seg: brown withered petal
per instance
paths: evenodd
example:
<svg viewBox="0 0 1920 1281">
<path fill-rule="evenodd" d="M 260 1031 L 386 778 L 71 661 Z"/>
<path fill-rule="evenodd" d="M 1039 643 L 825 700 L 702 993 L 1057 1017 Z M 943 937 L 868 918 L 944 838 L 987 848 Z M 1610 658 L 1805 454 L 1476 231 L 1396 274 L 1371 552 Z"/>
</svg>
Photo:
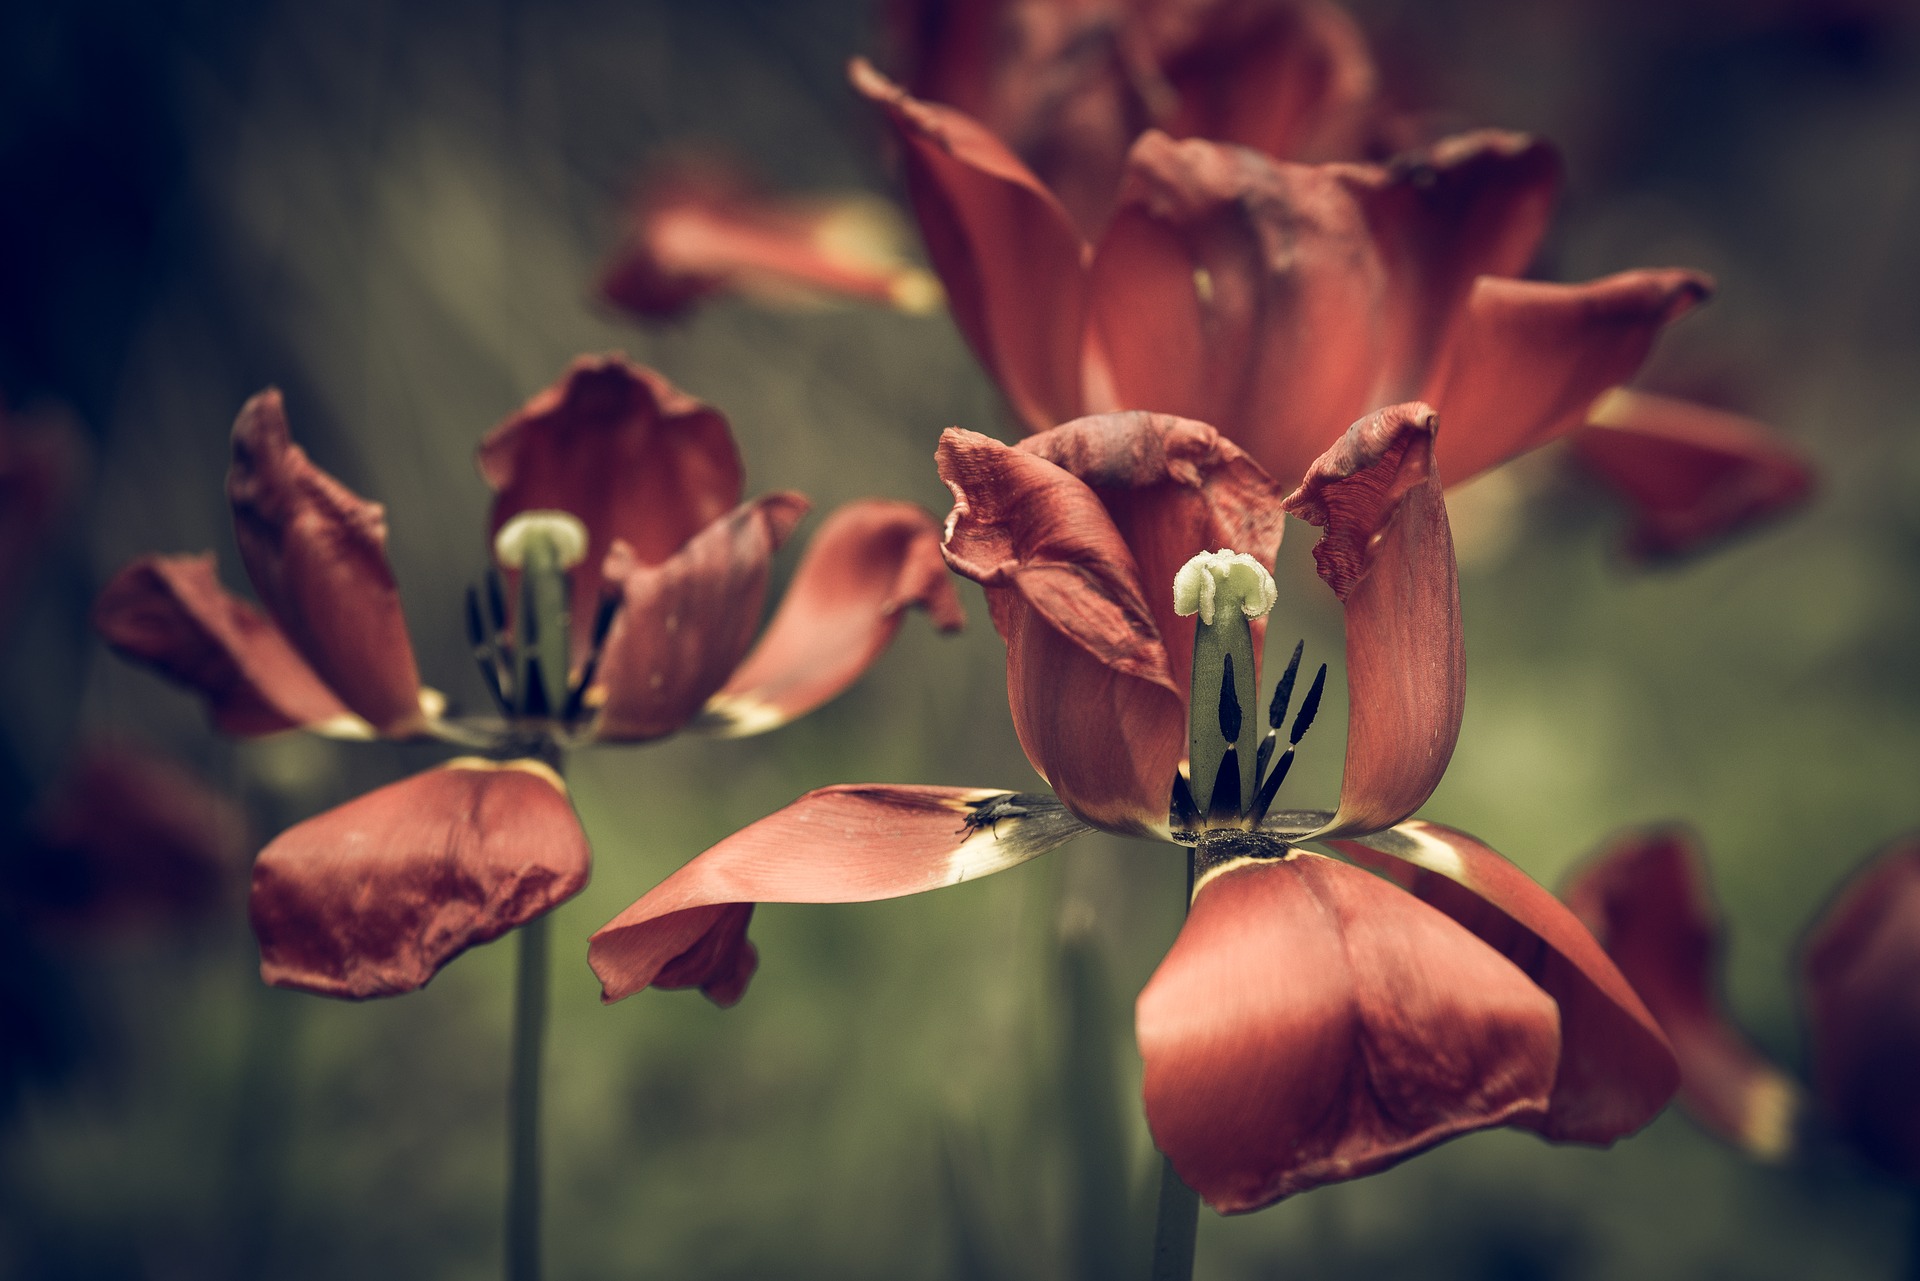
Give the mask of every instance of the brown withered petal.
<svg viewBox="0 0 1920 1281">
<path fill-rule="evenodd" d="M 1920 1180 L 1920 1093 L 1915 1090 L 1916 1065 L 1920 1065 L 1920 838 L 1910 835 L 1897 842 L 1848 882 L 1808 937 L 1802 960 L 1814 1087 L 1836 1126 L 1879 1166 L 1909 1181 Z"/>
<path fill-rule="evenodd" d="M 1059 202 L 1000 140 L 959 111 L 913 99 L 861 59 L 849 65 L 853 87 L 880 108 L 902 146 L 907 186 L 929 255 L 946 288 L 954 321 L 1019 416 L 1032 430 L 1042 430 L 1081 413 L 1081 339 L 1085 309 L 1084 243 Z"/>
<path fill-rule="evenodd" d="M 910 503 L 865 499 L 836 509 L 816 531 L 765 633 L 701 715 L 706 727 L 726 736 L 741 736 L 775 728 L 831 700 L 853 683 L 892 642 L 909 607 L 925 608 L 940 631 L 955 631 L 964 624 L 964 612 L 940 550 L 940 527 L 926 511 Z"/>
<path fill-rule="evenodd" d="M 1520 1122 L 1553 1140 L 1605 1144 L 1645 1126 L 1667 1104 L 1681 1078 L 1668 1038 L 1635 989 L 1573 912 L 1504 858 L 1466 833 L 1418 820 L 1357 840 L 1331 843 L 1364 866 L 1384 874 L 1461 925 L 1513 962 L 1556 1001 L 1561 1014 L 1561 1059 L 1545 1115 Z"/>
<path fill-rule="evenodd" d="M 1190 1186 L 1222 1213 L 1248 1212 L 1317 1185 L 1368 1175 L 1458 1134 L 1527 1118 L 1546 1107 L 1560 1056 L 1559 1019 L 1553 1000 L 1508 960 L 1447 917 L 1375 876 L 1328 858 L 1297 851 L 1285 857 L 1230 861 L 1202 880 L 1181 933 L 1137 1001 L 1136 1015 L 1147 1115 L 1156 1144 Z"/>
<path fill-rule="evenodd" d="M 376 790 L 288 829 L 263 849 L 254 867 L 249 911 L 261 951 L 261 977 L 270 984 L 355 1000 L 417 990 L 457 954 L 544 914 L 583 888 L 589 875 L 589 847 L 558 774 L 531 759 L 502 762 L 463 758 Z"/>
<path fill-rule="evenodd" d="M 371 735 L 371 727 L 348 710 L 295 651 L 271 619 L 218 585 L 212 552 L 199 555 L 145 556 L 127 565 L 104 587 L 91 612 L 94 627 L 119 653 L 153 667 L 203 696 L 214 724 L 224 732 L 247 737 L 300 728 Z"/>
<path fill-rule="evenodd" d="M 1726 1014 L 1719 971 L 1722 942 L 1718 915 L 1710 898 L 1705 865 L 1692 838 L 1676 828 L 1658 828 L 1626 833 L 1576 870 L 1563 891 L 1565 901 L 1606 950 L 1665 1031 L 1679 1066 L 1680 1104 L 1705 1128 L 1762 1160 L 1781 1160 L 1790 1148 L 1801 1103 L 1799 1089 L 1743 1037 Z"/>
<path fill-rule="evenodd" d="M 1624 543 L 1629 556 L 1642 560 L 1680 556 L 1795 509 L 1807 500 L 1815 486 L 1811 458 L 1761 424 L 1743 416 L 1678 399 L 1619 388 L 1603 395 L 1568 441 L 1575 458 L 1630 503 L 1634 520 Z"/>
<path fill-rule="evenodd" d="M 293 647 L 341 702 L 383 734 L 401 737 L 424 729 L 420 679 L 385 546 L 387 534 L 384 507 L 363 500 L 314 464 L 291 439 L 280 393 L 272 388 L 248 400 L 235 422 L 226 486 L 241 556 L 256 594 Z"/>
<path fill-rule="evenodd" d="M 649 987 L 700 987 L 719 1005 L 738 1000 L 753 970 L 755 953 L 745 934 L 755 903 L 850 903 L 896 898 L 977 879 L 1047 852 L 1086 830 L 1051 797 L 994 790 L 894 785 L 844 785 L 818 790 L 734 834 L 691 861 L 591 936 L 588 961 L 603 984 L 603 1000 L 614 1002 Z"/>
<path fill-rule="evenodd" d="M 1583 425 L 1596 397 L 1635 374 L 1661 330 L 1707 298 L 1713 282 L 1699 273 L 1677 269 L 1635 270 L 1576 285 L 1489 278 L 1477 280 L 1420 397 L 1441 409 L 1447 429 L 1439 448 L 1440 469 L 1448 484 L 1460 484 L 1487 469 Z"/>
<path fill-rule="evenodd" d="M 951 568 L 985 587 L 990 613 L 1008 648 L 1008 688 L 1015 729 L 1030 761 L 1076 816 L 1105 830 L 1143 834 L 1164 830 L 1174 772 L 1186 749 L 1185 679 L 1176 680 L 1131 552 L 1093 489 L 1057 465 L 979 434 L 948 428 L 935 455 L 941 476 L 955 496 L 944 550 Z M 1171 578 L 1160 591 L 1171 596 Z"/>
<path fill-rule="evenodd" d="M 623 541 L 616 541 L 602 571 L 609 582 L 621 584 L 622 602 L 606 640 L 595 701 L 604 702 L 594 733 L 602 741 L 639 741 L 665 736 L 687 724 L 735 672 L 759 628 L 772 556 L 808 510 L 801 495 L 782 491 L 742 505 L 702 530 L 665 563 L 640 563 Z"/>
<path fill-rule="evenodd" d="M 564 376 L 486 434 L 476 455 L 480 473 L 496 494 L 490 517 L 490 535 L 523 510 L 566 510 L 587 525 L 587 557 L 572 573 L 574 660 L 581 658 L 602 592 L 609 587 L 600 571 L 616 540 L 624 541 L 640 565 L 659 564 L 742 501 L 743 467 L 726 421 L 717 410 L 675 388 L 661 375 L 618 354 L 576 358 Z"/>
<path fill-rule="evenodd" d="M 1322 836 L 1350 836 L 1385 829 L 1412 814 L 1437 786 L 1457 740 L 1464 707 L 1464 659 L 1456 565 L 1440 482 L 1433 465 L 1436 414 L 1418 402 L 1381 410 L 1358 422 L 1310 468 L 1303 483 L 1285 502 L 1286 510 L 1325 531 L 1313 553 L 1320 574 L 1344 605 L 1349 696 L 1348 742 L 1338 811 Z"/>
</svg>

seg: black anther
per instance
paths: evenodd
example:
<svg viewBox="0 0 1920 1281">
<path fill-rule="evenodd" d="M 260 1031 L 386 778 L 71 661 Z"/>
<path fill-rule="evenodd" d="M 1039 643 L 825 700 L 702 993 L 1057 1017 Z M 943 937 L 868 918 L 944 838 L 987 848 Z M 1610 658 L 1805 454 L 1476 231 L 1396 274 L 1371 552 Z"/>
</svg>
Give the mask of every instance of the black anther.
<svg viewBox="0 0 1920 1281">
<path fill-rule="evenodd" d="M 484 626 L 478 592 L 474 586 L 468 585 L 465 595 L 465 620 L 470 644 L 477 655 L 491 650 L 490 638 Z"/>
<path fill-rule="evenodd" d="M 1176 831 L 1188 831 L 1199 827 L 1200 815 L 1187 776 L 1176 771 L 1170 805 L 1170 826 Z"/>
<path fill-rule="evenodd" d="M 529 655 L 527 659 L 526 676 L 526 688 L 523 692 L 524 704 L 521 709 L 521 715 L 531 718 L 544 718 L 550 715 L 545 684 L 538 655 Z"/>
<path fill-rule="evenodd" d="M 1210 800 L 1208 814 L 1210 819 L 1223 819 L 1238 818 L 1241 810 L 1241 783 L 1236 746 L 1230 740 L 1219 764 Z"/>
<path fill-rule="evenodd" d="M 1250 816 L 1251 825 L 1257 827 L 1261 823 L 1288 773 L 1295 758 L 1294 749 L 1290 746 L 1280 757 L 1270 774 L 1260 786 Z"/>
<path fill-rule="evenodd" d="M 506 632 L 508 620 L 503 581 L 498 569 L 490 569 L 486 578 L 488 609 L 493 631 L 497 635 Z"/>
<path fill-rule="evenodd" d="M 1242 715 L 1234 677 L 1232 653 L 1224 654 L 1224 666 L 1220 692 L 1218 712 L 1219 728 L 1225 742 L 1231 745 L 1237 742 L 1241 727 Z"/>
<path fill-rule="evenodd" d="M 1327 670 L 1326 665 L 1322 663 L 1311 686 L 1301 705 L 1290 732 L 1290 743 L 1297 745 L 1310 727 L 1317 713 L 1323 692 Z"/>
<path fill-rule="evenodd" d="M 1275 689 L 1268 711 L 1268 719 L 1271 730 L 1278 731 L 1284 723 L 1304 649 L 1304 639 L 1297 642 L 1289 662 Z"/>
</svg>

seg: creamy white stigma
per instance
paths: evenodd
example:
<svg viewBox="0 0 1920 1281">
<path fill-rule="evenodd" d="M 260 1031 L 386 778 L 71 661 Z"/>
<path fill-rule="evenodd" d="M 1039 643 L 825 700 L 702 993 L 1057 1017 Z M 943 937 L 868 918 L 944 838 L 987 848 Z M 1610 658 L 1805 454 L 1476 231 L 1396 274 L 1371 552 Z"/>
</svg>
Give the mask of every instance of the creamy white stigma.
<svg viewBox="0 0 1920 1281">
<path fill-rule="evenodd" d="M 565 510 L 537 509 L 519 513 L 502 526 L 495 538 L 494 549 L 496 558 L 503 567 L 516 570 L 523 567 L 530 543 L 537 537 L 552 545 L 560 570 L 569 569 L 584 559 L 589 541 L 584 523 Z"/>
<path fill-rule="evenodd" d="M 1217 601 L 1223 599 L 1236 604 L 1247 618 L 1262 617 L 1270 611 L 1277 599 L 1277 585 L 1269 572 L 1254 556 L 1223 549 L 1194 555 L 1177 573 L 1173 585 L 1176 614 L 1183 617 L 1198 614 L 1202 624 L 1213 625 Z"/>
</svg>

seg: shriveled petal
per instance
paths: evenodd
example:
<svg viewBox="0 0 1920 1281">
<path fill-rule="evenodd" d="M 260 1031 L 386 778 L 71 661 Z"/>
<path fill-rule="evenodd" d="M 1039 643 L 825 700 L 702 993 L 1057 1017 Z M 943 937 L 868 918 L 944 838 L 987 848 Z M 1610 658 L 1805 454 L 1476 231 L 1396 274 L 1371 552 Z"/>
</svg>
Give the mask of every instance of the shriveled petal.
<svg viewBox="0 0 1920 1281">
<path fill-rule="evenodd" d="M 921 313 L 939 306 L 939 284 L 903 254 L 904 230 L 893 208 L 865 194 L 812 198 L 761 192 L 741 176 L 716 161 L 680 165 L 653 178 L 634 202 L 622 244 L 601 278 L 601 291 L 610 301 L 643 318 L 672 318 L 707 296 L 733 288 L 772 303 L 807 303 L 847 296 Z"/>
<path fill-rule="evenodd" d="M 925 608 L 940 631 L 952 632 L 964 624 L 964 613 L 940 549 L 940 527 L 926 511 L 911 503 L 865 499 L 835 510 L 816 532 L 765 634 L 701 715 L 707 727 L 725 736 L 741 736 L 773 729 L 829 701 L 850 686 L 891 643 L 909 607 Z"/>
<path fill-rule="evenodd" d="M 955 323 L 1029 430 L 1042 430 L 1081 413 L 1080 367 L 1085 308 L 1084 244 L 1059 202 L 1001 141 L 961 112 L 910 97 L 861 59 L 854 59 L 849 71 L 855 89 L 880 108 L 901 144 L 907 185 L 929 256 L 946 289 Z"/>
<path fill-rule="evenodd" d="M 1632 505 L 1633 521 L 1624 545 L 1629 556 L 1642 560 L 1677 557 L 1785 514 L 1803 504 L 1814 488 L 1814 466 L 1806 454 L 1753 419 L 1678 399 L 1616 387 L 1593 405 L 1585 426 L 1574 431 L 1568 440 L 1575 457 Z"/>
<path fill-rule="evenodd" d="M 1639 993 L 1609 956 L 1573 912 L 1504 858 L 1469 835 L 1443 826 L 1416 821 L 1355 841 L 1334 841 L 1333 846 L 1363 865 L 1383 873 L 1454 920 L 1513 962 L 1558 1003 L 1561 1020 L 1561 1058 L 1546 1114 L 1523 1123 L 1552 1140 L 1607 1144 L 1644 1126 L 1667 1104 L 1681 1078 L 1674 1051 L 1642 999 L 1653 1002 L 1643 987 Z"/>
<path fill-rule="evenodd" d="M 1175 769 L 1186 752 L 1185 679 L 1176 680 L 1132 555 L 1099 498 L 1085 483 L 1047 460 L 975 433 L 948 429 L 936 454 L 941 476 L 955 496 L 944 550 L 950 567 L 984 586 L 995 626 L 1007 643 L 1009 696 L 1016 731 L 1030 761 L 1077 816 L 1106 830 L 1144 834 L 1164 830 Z M 1171 598 L 1171 577 L 1161 592 Z"/>
<path fill-rule="evenodd" d="M 1156 1143 L 1187 1183 L 1223 1214 L 1250 1211 L 1321 1184 L 1367 1175 L 1461 1133 L 1524 1119 L 1546 1107 L 1560 1053 L 1559 1020 L 1553 1000 L 1504 957 L 1440 913 L 1374 876 L 1334 860 L 1297 851 L 1285 857 L 1231 861 L 1203 879 L 1178 939 L 1138 999 L 1136 1013 L 1147 1116 Z"/>
<path fill-rule="evenodd" d="M 758 961 L 745 932 L 755 903 L 848 903 L 895 898 L 978 879 L 1047 852 L 1086 830 L 1051 797 L 994 790 L 894 785 L 844 785 L 817 790 L 742 830 L 695 858 L 591 936 L 588 961 L 603 984 L 603 999 L 612 1003 L 651 986 L 667 988 L 699 987 L 719 1005 L 738 1001 Z"/>
<path fill-rule="evenodd" d="M 372 727 L 349 711 L 296 652 L 272 620 L 219 586 L 211 554 L 143 557 L 129 564 L 109 581 L 93 607 L 94 628 L 122 655 L 149 665 L 205 697 L 213 723 L 225 732 L 246 738 L 300 727 L 349 736 L 372 737 Z"/>
<path fill-rule="evenodd" d="M 490 518 L 490 534 L 524 510 L 555 509 L 570 512 L 587 525 L 588 546 L 585 560 L 573 570 L 573 635 L 577 662 L 590 635 L 591 621 L 602 592 L 612 587 L 600 571 L 616 540 L 625 542 L 640 565 L 658 565 L 741 501 L 743 468 L 726 420 L 716 409 L 676 389 L 664 377 L 617 354 L 576 358 L 564 376 L 488 433 L 478 450 L 478 469 L 496 495 Z"/>
<path fill-rule="evenodd" d="M 1887 849 L 1847 884 L 1808 937 L 1802 959 L 1814 1086 L 1832 1121 L 1874 1162 L 1908 1181 L 1920 1180 L 1920 1091 L 1916 1091 L 1916 1065 L 1920 1063 L 1920 838 L 1910 834 Z"/>
<path fill-rule="evenodd" d="M 314 464 L 291 439 L 279 391 L 271 388 L 246 402 L 232 431 L 232 458 L 226 483 L 239 549 L 255 591 L 286 637 L 339 700 L 383 734 L 396 737 L 421 732 L 426 726 L 419 675 L 393 575 L 385 553 L 387 530 L 384 507 L 363 500 Z"/>
<path fill-rule="evenodd" d="M 603 570 L 608 580 L 621 584 L 622 602 L 606 641 L 597 690 L 588 697 L 604 704 L 594 732 L 600 740 L 633 741 L 662 737 L 686 725 L 728 680 L 746 654 L 760 623 L 772 556 L 806 512 L 807 501 L 796 493 L 776 493 L 743 505 L 705 528 L 663 564 L 640 564 L 624 542 L 616 542 Z"/>
<path fill-rule="evenodd" d="M 1440 466 L 1448 484 L 1456 484 L 1584 424 L 1595 397 L 1631 378 L 1644 361 L 1660 331 L 1709 296 L 1712 281 L 1699 273 L 1676 269 L 1629 271 L 1582 284 L 1560 284 L 1484 277 L 1476 282 L 1421 395 L 1444 413 L 1447 430 L 1439 449 Z"/>
<path fill-rule="evenodd" d="M 261 949 L 261 977 L 270 984 L 332 996 L 359 999 L 415 991 L 458 954 L 542 915 L 580 890 L 588 880 L 590 849 L 558 775 L 538 761 L 462 758 L 362 796 L 286 830 L 262 851 L 254 867 L 249 914 Z"/>
<path fill-rule="evenodd" d="M 1314 463 L 1301 487 L 1286 499 L 1286 510 L 1325 531 L 1313 552 L 1320 574 L 1344 605 L 1349 696 L 1348 742 L 1338 812 L 1321 836 L 1352 836 L 1389 827 L 1416 811 L 1438 784 L 1457 740 L 1464 707 L 1464 660 L 1456 566 L 1439 478 L 1433 464 L 1436 417 L 1431 407 L 1414 402 L 1381 410 L 1354 424 L 1343 439 Z"/>
</svg>

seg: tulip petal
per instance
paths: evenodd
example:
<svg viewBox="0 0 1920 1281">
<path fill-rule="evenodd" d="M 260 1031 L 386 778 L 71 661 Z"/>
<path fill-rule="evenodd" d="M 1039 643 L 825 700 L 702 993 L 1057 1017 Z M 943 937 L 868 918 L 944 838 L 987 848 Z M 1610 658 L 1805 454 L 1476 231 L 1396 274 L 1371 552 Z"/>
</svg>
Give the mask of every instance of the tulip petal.
<svg viewBox="0 0 1920 1281">
<path fill-rule="evenodd" d="M 604 704 L 594 734 L 603 741 L 639 741 L 665 736 L 686 725 L 728 680 L 746 654 L 760 623 L 772 556 L 807 510 L 807 500 L 795 493 L 776 493 L 743 505 L 698 533 L 672 557 L 657 566 L 639 563 L 624 542 L 616 542 L 604 569 L 607 580 L 621 584 L 622 602 L 605 642 L 598 691 L 588 698 Z"/>
<path fill-rule="evenodd" d="M 64 412 L 43 412 L 28 416 L 11 414 L 0 404 L 0 629 L 9 624 L 16 594 L 31 571 L 55 521 L 68 504 L 82 468 L 82 445 L 79 427 Z"/>
<path fill-rule="evenodd" d="M 680 391 L 654 371 L 616 354 L 576 358 L 564 376 L 486 434 L 476 457 L 483 478 L 496 494 L 488 527 L 493 534 L 523 510 L 567 510 L 587 525 L 588 545 L 585 559 L 572 573 L 574 660 L 580 661 L 590 637 L 591 622 L 602 594 L 614 587 L 600 572 L 615 541 L 624 541 L 639 564 L 656 565 L 668 559 L 700 531 L 741 502 L 743 466 L 726 421 L 716 409 Z"/>
<path fill-rule="evenodd" d="M 936 451 L 940 473 L 955 497 L 944 550 L 951 568 L 985 587 L 992 618 L 1008 647 L 1008 687 L 1015 728 L 1030 761 L 1077 817 L 1104 830 L 1141 834 L 1165 831 L 1174 774 L 1186 751 L 1185 679 L 1176 681 L 1133 557 L 1098 496 L 1085 483 L 1047 460 L 974 433 L 949 428 Z M 1171 579 L 1160 591 L 1171 597 Z"/>
<path fill-rule="evenodd" d="M 745 934 L 755 903 L 847 903 L 890 899 L 953 885 L 1009 868 L 1058 847 L 1086 829 L 1051 797 L 994 790 L 894 785 L 844 785 L 817 790 L 742 830 L 695 858 L 591 936 L 588 961 L 603 984 L 603 1000 L 612 1003 L 651 986 L 666 988 L 698 986 L 720 1006 L 738 1001 L 756 965 L 756 952 Z"/>
<path fill-rule="evenodd" d="M 1910 835 L 1897 842 L 1847 884 L 1808 937 L 1802 959 L 1815 1088 L 1835 1124 L 1876 1164 L 1908 1181 L 1920 1179 L 1920 1096 L 1915 1089 L 1915 1065 L 1920 1062 L 1920 838 Z"/>
<path fill-rule="evenodd" d="M 955 323 L 1029 430 L 1042 430 L 1081 413 L 1081 338 L 1085 309 L 1084 244 L 1061 204 L 1002 142 L 972 119 L 952 109 L 914 99 L 859 58 L 848 71 L 855 89 L 881 109 L 902 145 L 907 185 L 929 255 L 946 288 Z"/>
<path fill-rule="evenodd" d="M 1546 1114 L 1524 1123 L 1552 1140 L 1607 1144 L 1644 1126 L 1667 1104 L 1681 1078 L 1674 1052 L 1656 1019 L 1619 969 L 1572 911 L 1502 856 L 1465 833 L 1431 823 L 1411 822 L 1358 840 L 1330 842 L 1340 852 L 1385 875 L 1461 925 L 1518 966 L 1559 1004 L 1561 1023 L 1561 1058 Z"/>
<path fill-rule="evenodd" d="M 1626 538 L 1626 554 L 1639 560 L 1677 557 L 1779 516 L 1801 505 L 1813 491 L 1815 473 L 1809 457 L 1761 424 L 1743 416 L 1672 398 L 1617 387 L 1594 404 L 1585 425 L 1568 438 L 1574 456 L 1631 504 L 1635 520 Z"/>
<path fill-rule="evenodd" d="M 383 506 L 363 500 L 315 465 L 291 439 L 280 393 L 272 388 L 246 402 L 232 429 L 232 458 L 226 484 L 239 550 L 256 594 L 287 638 L 340 701 L 384 735 L 396 737 L 422 732 L 427 726 L 418 671 L 385 548 L 387 529 Z"/>
<path fill-rule="evenodd" d="M 1201 879 L 1181 934 L 1138 999 L 1136 1017 L 1149 1128 L 1181 1177 L 1221 1213 L 1247 1212 L 1318 1185 L 1368 1175 L 1458 1134 L 1523 1119 L 1546 1106 L 1560 1049 L 1555 1002 L 1509 961 L 1445 916 L 1376 877 L 1331 859 L 1295 850 L 1285 857 L 1232 859 Z"/>
<path fill-rule="evenodd" d="M 353 999 L 400 994 L 419 988 L 459 953 L 540 916 L 579 891 L 588 879 L 590 850 L 558 774 L 538 761 L 462 758 L 375 791 L 288 829 L 261 851 L 254 870 L 249 913 L 261 948 L 261 976 L 269 984 Z"/>
<path fill-rule="evenodd" d="M 1644 361 L 1660 331 L 1709 296 L 1712 282 L 1698 273 L 1675 269 L 1628 271 L 1582 284 L 1557 284 L 1486 277 L 1476 281 L 1420 396 L 1443 412 L 1448 429 L 1439 449 L 1440 472 L 1451 486 L 1582 425 L 1596 397 L 1630 378 Z"/>
<path fill-rule="evenodd" d="M 272 620 L 218 585 L 212 552 L 199 555 L 145 556 L 124 567 L 104 588 L 93 609 L 93 625 L 119 653 L 150 666 L 205 697 L 213 723 L 224 732 L 247 738 L 301 727 L 344 737 L 372 737 L 372 727 L 349 711 L 296 652 Z"/>
<path fill-rule="evenodd" d="M 1319 573 L 1344 605 L 1349 703 L 1348 738 L 1339 809 L 1321 837 L 1351 836 L 1390 827 L 1415 811 L 1437 786 L 1457 740 L 1464 707 L 1464 660 L 1456 566 L 1439 479 L 1433 468 L 1436 415 L 1427 405 L 1412 403 L 1384 409 L 1354 424 L 1343 439 L 1313 464 L 1300 488 L 1286 499 L 1286 510 L 1325 531 L 1313 550 Z"/>
<path fill-rule="evenodd" d="M 817 530 L 765 634 L 702 713 L 702 726 L 729 738 L 771 730 L 831 700 L 851 685 L 892 642 L 909 607 L 926 609 L 939 629 L 950 633 L 964 625 L 964 613 L 940 550 L 940 528 L 929 514 L 914 504 L 868 499 L 836 509 Z"/>
</svg>

